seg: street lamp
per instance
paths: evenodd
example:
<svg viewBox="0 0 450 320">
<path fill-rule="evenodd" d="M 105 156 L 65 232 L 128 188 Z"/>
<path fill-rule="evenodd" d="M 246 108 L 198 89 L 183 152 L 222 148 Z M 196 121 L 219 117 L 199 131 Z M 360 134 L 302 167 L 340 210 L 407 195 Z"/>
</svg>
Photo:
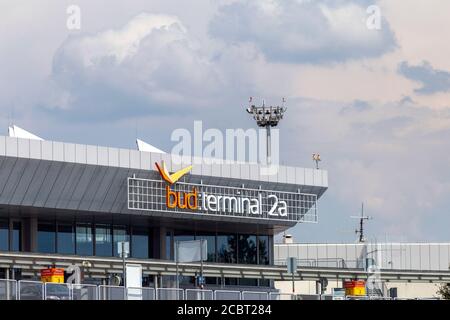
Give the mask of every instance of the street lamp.
<svg viewBox="0 0 450 320">
<path fill-rule="evenodd" d="M 270 164 L 271 162 L 271 127 L 276 127 L 283 116 L 287 109 L 284 105 L 286 99 L 282 98 L 282 106 L 278 106 L 274 107 L 272 106 L 266 108 L 264 99 L 261 107 L 256 107 L 252 102 L 252 96 L 249 100 L 249 105 L 246 110 L 249 114 L 253 115 L 253 118 L 256 122 L 258 126 L 266 128 L 267 132 L 267 163 Z"/>
</svg>

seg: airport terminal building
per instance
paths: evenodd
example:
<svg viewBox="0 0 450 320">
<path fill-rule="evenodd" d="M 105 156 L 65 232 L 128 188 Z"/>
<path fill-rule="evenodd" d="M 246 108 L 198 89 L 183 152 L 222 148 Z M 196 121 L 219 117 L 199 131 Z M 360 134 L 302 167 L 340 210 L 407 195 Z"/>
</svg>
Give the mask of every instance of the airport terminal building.
<svg viewBox="0 0 450 320">
<path fill-rule="evenodd" d="M 39 270 L 50 265 L 62 267 L 75 263 L 83 268 L 83 283 L 108 284 L 112 275 L 121 273 L 117 244 L 122 241 L 130 242 L 129 261 L 143 265 L 144 286 L 170 287 L 174 285 L 174 246 L 177 241 L 207 239 L 207 260 L 205 264 L 206 287 L 258 287 L 273 288 L 271 277 L 257 276 L 274 266 L 274 236 L 299 223 L 317 221 L 317 201 L 327 189 L 328 179 L 324 170 L 279 166 L 277 173 L 272 175 L 262 174 L 261 165 L 248 163 L 211 163 L 205 159 L 183 158 L 176 162 L 170 154 L 88 145 L 0 136 L 0 279 L 39 280 Z M 194 286 L 194 268 L 180 267 L 182 286 Z M 174 178 L 182 169 L 192 165 L 190 169 Z M 254 267 L 245 275 L 245 266 Z"/>
</svg>

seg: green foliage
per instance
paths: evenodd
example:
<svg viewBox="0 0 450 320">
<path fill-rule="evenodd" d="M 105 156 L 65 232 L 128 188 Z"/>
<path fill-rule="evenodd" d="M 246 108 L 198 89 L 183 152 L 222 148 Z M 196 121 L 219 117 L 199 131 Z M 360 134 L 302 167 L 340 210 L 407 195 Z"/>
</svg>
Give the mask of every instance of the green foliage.
<svg viewBox="0 0 450 320">
<path fill-rule="evenodd" d="M 450 300 L 450 284 L 448 283 L 446 284 L 444 284 L 440 285 L 437 293 L 441 298 L 446 300 Z"/>
</svg>

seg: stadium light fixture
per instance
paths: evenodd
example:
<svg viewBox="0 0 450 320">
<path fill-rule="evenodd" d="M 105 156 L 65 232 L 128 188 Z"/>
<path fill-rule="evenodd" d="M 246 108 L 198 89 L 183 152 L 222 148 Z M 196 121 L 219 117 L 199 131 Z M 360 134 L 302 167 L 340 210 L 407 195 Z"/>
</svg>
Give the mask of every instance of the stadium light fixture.
<svg viewBox="0 0 450 320">
<path fill-rule="evenodd" d="M 251 96 L 249 100 L 249 105 L 246 109 L 247 113 L 251 114 L 259 127 L 264 127 L 267 131 L 267 163 L 270 164 L 271 162 L 271 127 L 276 127 L 281 119 L 283 119 L 284 114 L 287 109 L 284 105 L 285 101 L 285 98 L 282 99 L 282 105 L 277 107 L 272 106 L 266 107 L 264 99 L 261 107 L 256 107 L 252 102 L 253 98 Z"/>
</svg>

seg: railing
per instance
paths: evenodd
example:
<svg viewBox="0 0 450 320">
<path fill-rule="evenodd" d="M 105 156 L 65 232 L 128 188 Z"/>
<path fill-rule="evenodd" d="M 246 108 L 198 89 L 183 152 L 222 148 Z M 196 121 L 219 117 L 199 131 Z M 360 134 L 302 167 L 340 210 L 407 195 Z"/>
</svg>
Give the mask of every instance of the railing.
<svg viewBox="0 0 450 320">
<path fill-rule="evenodd" d="M 353 268 L 362 268 L 361 261 L 357 260 L 352 261 L 346 260 L 342 258 L 320 258 L 316 259 L 297 259 L 297 263 L 298 267 L 314 267 L 337 268 L 344 269 Z M 286 259 L 275 259 L 275 265 L 286 265 Z"/>
<path fill-rule="evenodd" d="M 126 288 L 118 286 L 82 284 L 50 283 L 44 283 L 37 281 L 19 280 L 21 281 L 0 279 L 0 300 L 259 300 L 333 300 L 333 295 L 313 295 L 258 291 L 218 290 L 185 289 L 169 288 L 160 288 L 156 289 L 148 287 L 132 287 Z M 345 300 L 406 300 L 399 298 L 395 298 L 368 296 L 346 296 Z M 415 300 L 440 299 L 439 298 L 415 298 Z"/>
</svg>

